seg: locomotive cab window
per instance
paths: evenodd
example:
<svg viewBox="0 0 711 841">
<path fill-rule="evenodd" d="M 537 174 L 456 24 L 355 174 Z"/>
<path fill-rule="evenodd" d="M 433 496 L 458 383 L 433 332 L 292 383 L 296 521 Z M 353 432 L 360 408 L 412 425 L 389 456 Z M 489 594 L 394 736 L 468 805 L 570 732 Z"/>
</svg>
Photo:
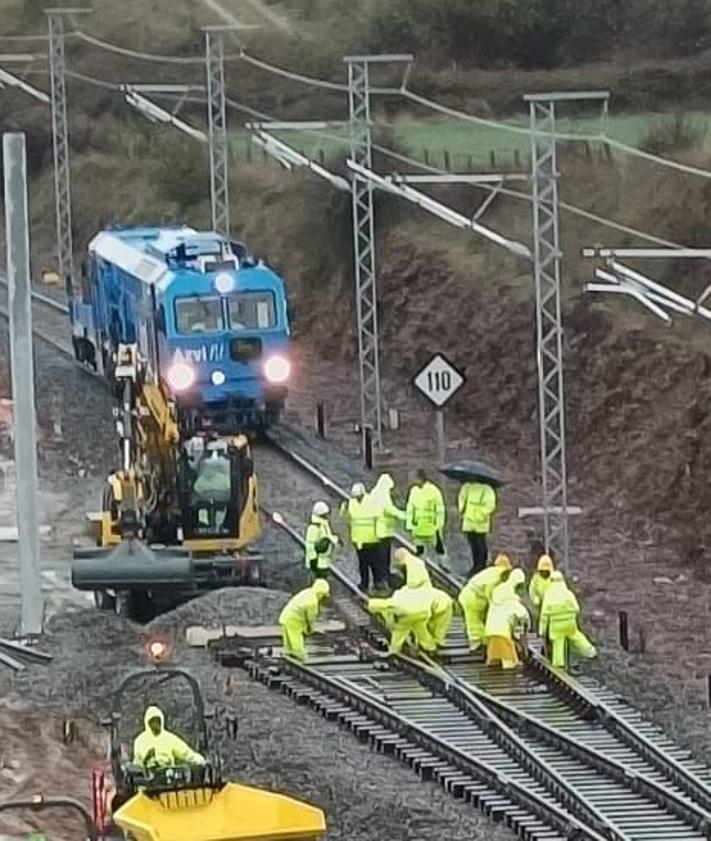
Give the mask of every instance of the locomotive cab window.
<svg viewBox="0 0 711 841">
<path fill-rule="evenodd" d="M 230 324 L 230 329 L 234 331 L 270 329 L 276 327 L 276 312 L 274 294 L 268 290 L 258 292 L 246 292 L 233 294 L 228 297 L 228 304 Z"/>
<path fill-rule="evenodd" d="M 220 331 L 224 328 L 221 302 L 218 297 L 202 297 L 194 296 L 176 299 L 175 303 L 176 323 L 177 330 L 181 333 L 191 334 Z"/>
</svg>

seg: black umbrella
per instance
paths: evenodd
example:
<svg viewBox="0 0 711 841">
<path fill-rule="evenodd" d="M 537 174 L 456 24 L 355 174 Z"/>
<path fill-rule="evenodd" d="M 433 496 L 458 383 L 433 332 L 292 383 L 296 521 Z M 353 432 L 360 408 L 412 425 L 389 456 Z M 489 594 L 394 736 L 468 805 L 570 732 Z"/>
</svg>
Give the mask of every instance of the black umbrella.
<svg viewBox="0 0 711 841">
<path fill-rule="evenodd" d="M 475 460 L 462 460 L 444 465 L 440 470 L 444 475 L 454 480 L 463 482 L 472 481 L 478 481 L 496 488 L 504 483 L 502 475 L 493 467 L 483 462 Z"/>
</svg>

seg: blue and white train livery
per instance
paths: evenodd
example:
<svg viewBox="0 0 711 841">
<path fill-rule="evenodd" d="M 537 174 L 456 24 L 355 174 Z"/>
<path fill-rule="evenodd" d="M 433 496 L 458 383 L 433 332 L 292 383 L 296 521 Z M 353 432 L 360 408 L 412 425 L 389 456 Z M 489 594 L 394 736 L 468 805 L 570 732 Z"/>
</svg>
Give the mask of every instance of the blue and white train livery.
<svg viewBox="0 0 711 841">
<path fill-rule="evenodd" d="M 289 353 L 290 328 L 285 283 L 269 266 L 248 256 L 244 247 L 213 232 L 199 232 L 187 227 L 138 227 L 108 229 L 96 235 L 89 245 L 88 259 L 82 269 L 81 294 L 70 294 L 70 313 L 76 357 L 113 379 L 113 360 L 119 344 L 137 344 L 153 380 L 160 382 L 177 405 L 183 428 L 229 430 L 239 427 L 262 426 L 276 419 L 284 404 L 291 372 Z"/>
</svg>

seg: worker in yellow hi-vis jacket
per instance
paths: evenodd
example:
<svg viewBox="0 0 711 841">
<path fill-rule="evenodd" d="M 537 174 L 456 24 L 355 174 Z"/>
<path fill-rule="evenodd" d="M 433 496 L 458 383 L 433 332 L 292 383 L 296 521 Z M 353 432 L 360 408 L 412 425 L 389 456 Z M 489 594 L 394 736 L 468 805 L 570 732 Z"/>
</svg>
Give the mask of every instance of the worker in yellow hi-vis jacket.
<svg viewBox="0 0 711 841">
<path fill-rule="evenodd" d="M 568 587 L 561 572 L 556 571 L 551 574 L 551 581 L 543 600 L 539 623 L 539 635 L 550 643 L 552 665 L 558 668 L 566 668 L 566 645 L 583 657 L 590 659 L 596 657 L 597 652 L 595 647 L 580 629 L 578 623 L 580 607 L 575 595 Z"/>
<path fill-rule="evenodd" d="M 485 624 L 492 593 L 495 587 L 505 580 L 511 569 L 511 563 L 509 557 L 500 553 L 492 565 L 477 573 L 470 578 L 459 593 L 458 600 L 463 611 L 470 650 L 475 651 L 479 649 L 484 639 L 485 633 Z"/>
</svg>

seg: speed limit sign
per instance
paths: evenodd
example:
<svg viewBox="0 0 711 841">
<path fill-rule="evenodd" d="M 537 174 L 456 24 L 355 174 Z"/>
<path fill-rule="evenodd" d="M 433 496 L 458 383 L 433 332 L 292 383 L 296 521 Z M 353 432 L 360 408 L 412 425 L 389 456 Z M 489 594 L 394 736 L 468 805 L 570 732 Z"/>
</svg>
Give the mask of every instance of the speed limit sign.
<svg viewBox="0 0 711 841">
<path fill-rule="evenodd" d="M 441 409 L 466 382 L 465 376 L 441 353 L 436 353 L 428 362 L 414 377 L 413 384 L 436 408 Z"/>
</svg>

